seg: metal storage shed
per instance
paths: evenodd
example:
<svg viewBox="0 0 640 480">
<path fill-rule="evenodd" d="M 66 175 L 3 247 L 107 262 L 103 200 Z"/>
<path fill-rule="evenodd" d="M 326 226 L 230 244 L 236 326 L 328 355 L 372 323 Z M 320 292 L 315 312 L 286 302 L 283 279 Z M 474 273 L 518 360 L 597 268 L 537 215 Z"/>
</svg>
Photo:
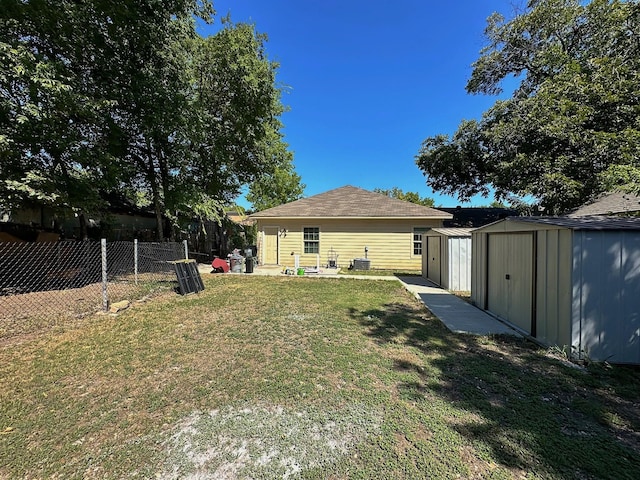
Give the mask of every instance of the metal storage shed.
<svg viewBox="0 0 640 480">
<path fill-rule="evenodd" d="M 422 243 L 422 276 L 446 289 L 454 291 L 470 291 L 471 287 L 471 228 L 432 228 L 423 234 Z"/>
<path fill-rule="evenodd" d="M 640 218 L 587 217 L 577 218 L 555 217 L 511 217 L 472 231 L 473 249 L 471 299 L 474 304 L 506 321 L 545 344 L 569 348 L 574 358 L 587 358 L 597 361 L 640 364 Z"/>
</svg>

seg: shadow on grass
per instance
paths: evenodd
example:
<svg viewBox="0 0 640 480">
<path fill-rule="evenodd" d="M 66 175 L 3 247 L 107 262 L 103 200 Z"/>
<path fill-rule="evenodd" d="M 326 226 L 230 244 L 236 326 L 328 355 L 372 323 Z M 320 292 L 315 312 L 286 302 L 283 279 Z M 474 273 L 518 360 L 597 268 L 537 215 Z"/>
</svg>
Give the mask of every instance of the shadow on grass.
<svg viewBox="0 0 640 480">
<path fill-rule="evenodd" d="M 537 346 L 525 340 L 512 337 L 481 337 L 451 334 L 435 317 L 430 317 L 428 311 L 388 303 L 383 310 L 351 311 L 351 316 L 367 328 L 368 334 L 381 346 L 403 344 L 421 351 L 420 360 L 395 360 L 393 369 L 416 372 L 418 380 L 397 384 L 400 397 L 428 409 L 435 408 L 430 400 L 435 397 L 447 402 L 463 412 L 462 418 L 448 420 L 449 426 L 470 442 L 479 455 L 508 469 L 565 478 L 640 478 L 640 372 L 639 368 L 593 366 L 586 370 L 576 368 L 559 359 L 551 358 Z"/>
</svg>

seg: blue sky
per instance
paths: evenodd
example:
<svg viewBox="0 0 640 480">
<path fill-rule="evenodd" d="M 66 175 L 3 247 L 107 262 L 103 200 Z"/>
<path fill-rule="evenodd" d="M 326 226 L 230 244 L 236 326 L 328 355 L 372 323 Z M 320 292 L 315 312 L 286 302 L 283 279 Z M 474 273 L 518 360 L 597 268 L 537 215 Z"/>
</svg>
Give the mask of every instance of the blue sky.
<svg viewBox="0 0 640 480">
<path fill-rule="evenodd" d="M 290 110 L 283 115 L 285 140 L 293 151 L 296 170 L 306 185 L 305 197 L 346 185 L 352 185 L 367 189 L 396 187 L 433 198 L 438 206 L 479 205 L 491 203 L 492 198 L 474 198 L 471 203 L 462 204 L 457 199 L 434 192 L 426 185 L 425 177 L 415 164 L 415 157 L 424 138 L 440 133 L 453 134 L 462 119 L 477 118 L 496 101 L 496 97 L 468 95 L 464 89 L 474 63 L 486 41 L 483 35 L 487 16 L 496 11 L 510 18 L 513 11 L 514 0 L 466 0 L 455 2 L 431 0 L 323 0 L 214 0 L 214 6 L 217 12 L 215 25 L 201 28 L 201 34 L 206 35 L 218 30 L 221 17 L 230 13 L 233 22 L 255 23 L 257 31 L 268 35 L 267 56 L 280 64 L 277 80 L 283 88 L 283 102 Z M 249 206 L 239 198 L 240 205 Z"/>
</svg>

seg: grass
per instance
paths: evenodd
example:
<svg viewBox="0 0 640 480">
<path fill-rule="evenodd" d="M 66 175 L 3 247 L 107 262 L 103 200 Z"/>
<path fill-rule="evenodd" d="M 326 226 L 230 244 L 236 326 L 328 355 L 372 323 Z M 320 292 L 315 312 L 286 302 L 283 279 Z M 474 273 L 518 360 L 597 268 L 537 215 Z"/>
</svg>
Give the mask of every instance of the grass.
<svg viewBox="0 0 640 480">
<path fill-rule="evenodd" d="M 168 293 L 145 303 L 139 303 L 118 315 L 93 316 L 38 333 L 4 339 L 0 348 L 0 478 L 172 478 L 439 479 L 462 478 L 521 479 L 631 479 L 640 478 L 640 373 L 638 369 L 595 365 L 583 371 L 523 340 L 453 335 L 397 283 L 356 280 L 205 275 L 205 292 L 183 297 Z"/>
</svg>

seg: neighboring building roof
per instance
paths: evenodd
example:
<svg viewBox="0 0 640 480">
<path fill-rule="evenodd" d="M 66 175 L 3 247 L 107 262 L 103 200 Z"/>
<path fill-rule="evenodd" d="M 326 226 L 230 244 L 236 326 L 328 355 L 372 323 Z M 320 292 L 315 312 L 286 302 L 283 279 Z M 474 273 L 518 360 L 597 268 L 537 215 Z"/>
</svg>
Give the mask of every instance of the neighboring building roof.
<svg viewBox="0 0 640 480">
<path fill-rule="evenodd" d="M 471 235 L 472 228 L 432 228 L 427 234 L 427 236 L 430 232 L 434 232 L 445 236 L 454 237 L 470 237 Z"/>
<path fill-rule="evenodd" d="M 152 205 L 145 207 L 138 207 L 130 200 L 123 195 L 117 192 L 113 192 L 107 193 L 101 192 L 100 195 L 107 203 L 105 210 L 109 213 L 114 214 L 131 215 L 143 217 L 154 218 L 156 215 Z"/>
<path fill-rule="evenodd" d="M 563 227 L 575 230 L 640 230 L 640 219 L 636 218 L 612 217 L 593 216 L 591 217 L 578 217 L 574 218 L 568 217 L 511 217 L 504 219 L 507 221 L 542 224 Z"/>
<path fill-rule="evenodd" d="M 250 218 L 256 219 L 267 218 L 409 218 L 432 219 L 449 219 L 453 216 L 446 212 L 432 208 L 392 198 L 385 195 L 350 186 L 339 188 L 252 214 Z"/>
<path fill-rule="evenodd" d="M 453 215 L 453 219 L 444 221 L 444 227 L 480 227 L 494 222 L 510 216 L 518 216 L 518 211 L 506 208 L 480 207 L 454 207 L 452 208 L 440 208 L 440 209 Z"/>
<path fill-rule="evenodd" d="M 628 193 L 618 192 L 612 192 L 600 196 L 591 202 L 584 205 L 568 215 L 568 217 L 578 217 L 600 215 L 616 215 L 634 212 L 640 212 L 640 196 Z"/>
<path fill-rule="evenodd" d="M 243 226 L 249 226 L 254 224 L 255 220 L 250 219 L 247 215 L 238 212 L 234 210 L 235 211 L 226 211 L 226 215 L 229 220 L 234 223 Z"/>
</svg>

